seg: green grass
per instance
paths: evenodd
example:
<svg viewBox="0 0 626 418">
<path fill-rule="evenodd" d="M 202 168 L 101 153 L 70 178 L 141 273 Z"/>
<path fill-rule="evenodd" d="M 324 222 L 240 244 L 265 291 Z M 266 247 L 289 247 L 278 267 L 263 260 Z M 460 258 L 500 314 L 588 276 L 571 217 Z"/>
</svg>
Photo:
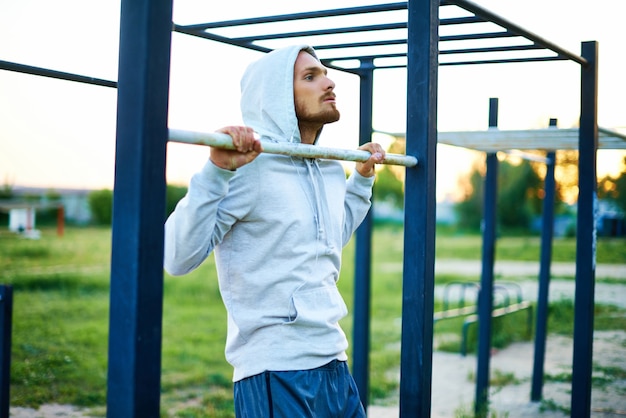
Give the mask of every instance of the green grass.
<svg viewBox="0 0 626 418">
<path fill-rule="evenodd" d="M 7 233 L 0 233 L 0 269 L 3 283 L 13 285 L 14 293 L 11 398 L 11 405 L 35 407 L 50 402 L 98 408 L 105 405 L 108 339 L 109 274 L 111 231 L 107 228 L 67 228 L 63 237 L 57 237 L 53 229 L 44 229 L 41 240 L 26 240 Z M 220 296 L 212 256 L 199 269 L 183 277 L 165 276 L 162 354 L 162 416 L 167 417 L 232 417 L 232 368 L 224 359 L 226 315 Z M 400 322 L 402 302 L 402 281 L 403 233 L 400 228 L 376 228 L 373 241 L 370 378 L 370 399 L 375 402 L 397 397 L 397 379 L 393 372 L 399 365 Z M 457 236 L 445 234 L 437 238 L 436 257 L 480 259 L 481 236 Z M 513 237 L 498 239 L 498 259 L 538 260 L 538 238 Z M 494 346 L 505 346 L 512 341 L 528 338 L 525 329 L 525 313 L 494 322 Z M 573 314 L 571 300 L 551 305 L 550 331 L 570 335 Z M 351 312 L 353 292 L 354 248 L 352 243 L 344 250 L 344 261 L 339 286 Z M 625 241 L 599 239 L 597 248 L 598 262 L 626 263 Z M 434 339 L 442 341 L 442 348 L 458 351 L 461 322 L 452 320 L 437 322 Z M 611 307 L 598 307 L 595 323 L 597 329 L 626 329 L 625 311 Z M 575 242 L 571 239 L 555 240 L 554 261 L 571 261 Z M 438 284 L 469 279 L 449 275 L 436 277 Z M 352 337 L 352 319 L 349 315 L 342 323 L 348 337 Z M 441 310 L 441 301 L 435 301 L 435 310 Z M 518 329 L 521 334 L 511 333 L 510 329 Z"/>
<path fill-rule="evenodd" d="M 497 238 L 495 260 L 539 261 L 540 257 L 541 238 L 537 236 L 518 236 L 508 237 L 504 236 Z M 457 236 L 451 234 L 443 237 L 437 236 L 436 243 L 436 257 L 441 258 L 464 259 L 480 259 L 482 252 L 482 237 L 478 235 L 463 235 Z M 626 247 L 624 238 L 598 238 L 596 258 L 597 263 L 622 264 L 626 263 Z M 554 238 L 552 248 L 552 262 L 573 262 L 576 258 L 576 240 L 572 238 Z"/>
</svg>

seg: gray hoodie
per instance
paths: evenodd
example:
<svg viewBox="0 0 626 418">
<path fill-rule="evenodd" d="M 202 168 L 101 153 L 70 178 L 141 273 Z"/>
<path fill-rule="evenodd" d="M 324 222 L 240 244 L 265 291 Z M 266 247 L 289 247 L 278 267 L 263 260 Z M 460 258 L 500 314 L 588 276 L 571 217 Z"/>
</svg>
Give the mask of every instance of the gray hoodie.
<svg viewBox="0 0 626 418">
<path fill-rule="evenodd" d="M 341 264 L 341 251 L 370 208 L 371 189 L 374 179 L 362 177 L 355 171 L 346 182 L 343 166 L 336 161 L 305 159 L 279 155 L 261 154 L 252 162 L 234 171 L 223 170 L 208 161 L 202 170 L 192 177 L 187 194 L 179 203 L 165 225 L 165 268 L 171 275 L 181 275 L 196 269 L 214 249 L 221 294 L 228 313 L 226 359 L 234 366 L 234 382 L 267 370 L 301 370 L 319 367 L 334 359 L 346 360 L 347 338 L 337 322 L 348 313 L 345 304 L 336 287 Z M 300 142 L 293 95 L 293 67 L 298 54 L 303 49 L 314 55 L 313 49 L 305 46 L 295 46 L 274 51 L 249 66 L 242 79 L 241 108 L 245 124 L 260 134 L 263 140 Z"/>
</svg>

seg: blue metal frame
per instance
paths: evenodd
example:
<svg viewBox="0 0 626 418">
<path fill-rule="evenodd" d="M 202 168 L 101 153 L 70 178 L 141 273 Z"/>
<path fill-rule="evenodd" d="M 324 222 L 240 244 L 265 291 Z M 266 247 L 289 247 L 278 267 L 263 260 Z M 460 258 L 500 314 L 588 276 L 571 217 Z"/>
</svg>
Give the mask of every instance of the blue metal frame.
<svg viewBox="0 0 626 418">
<path fill-rule="evenodd" d="M 373 217 L 371 209 L 356 233 L 354 302 L 353 315 L 353 375 L 358 388 L 363 406 L 367 409 L 369 402 L 369 363 L 370 341 L 370 311 L 371 289 L 371 250 Z M 372 129 L 373 101 L 373 67 L 371 61 L 365 61 L 361 63 L 360 82 L 360 99 L 359 140 L 360 145 L 371 141 Z"/>
<path fill-rule="evenodd" d="M 546 166 L 546 175 L 544 181 L 544 192 L 542 218 L 540 267 L 535 333 L 533 370 L 531 389 L 531 401 L 540 401 L 542 396 L 547 328 L 547 324 L 549 300 L 549 288 L 551 273 L 552 246 L 554 226 L 555 180 L 556 152 L 552 151 L 547 153 L 547 158 L 549 162 Z M 556 119 L 550 119 L 550 126 L 556 127 Z"/>
<path fill-rule="evenodd" d="M 574 334 L 571 409 L 573 418 L 589 417 L 591 408 L 594 308 L 595 279 L 596 235 L 597 178 L 596 166 L 598 141 L 597 113 L 598 79 L 597 75 L 598 61 L 598 42 L 583 42 L 582 47 L 582 55 L 589 64 L 581 69 L 581 112 L 579 134 L 579 191 L 577 221 L 576 276 Z"/>
<path fill-rule="evenodd" d="M 0 285 L 0 378 L 0 418 L 10 418 L 10 376 L 11 354 L 12 325 L 13 303 L 13 289 L 11 285 Z"/>
<path fill-rule="evenodd" d="M 89 84 L 115 88 L 117 87 L 117 83 L 113 81 L 64 72 L 38 67 L 5 61 L 0 60 L 0 69 L 5 70 L 46 77 Z"/>
<path fill-rule="evenodd" d="M 438 2 L 424 0 L 409 2 L 408 25 L 407 117 L 406 153 L 418 157 L 420 167 L 406 170 L 405 203 L 402 309 L 401 362 L 400 371 L 400 417 L 428 417 L 431 413 L 434 282 L 435 238 L 435 206 L 437 123 Z M 419 191 L 411 194 L 409 190 Z"/>
<path fill-rule="evenodd" d="M 114 418 L 127 417 L 158 417 L 160 406 L 161 342 L 163 286 L 163 255 L 165 203 L 165 163 L 166 151 L 172 8 L 172 1 L 133 0 L 122 1 L 120 39 L 116 154 L 112 238 L 107 416 Z"/>
<path fill-rule="evenodd" d="M 476 379 L 475 404 L 474 405 L 476 416 L 485 416 L 488 408 L 489 369 L 490 365 L 492 312 L 493 310 L 494 268 L 497 222 L 496 218 L 497 208 L 497 191 L 498 161 L 496 153 L 487 153 L 486 158 L 486 171 L 484 184 L 483 225 L 483 238 L 481 282 L 478 305 L 478 349 Z M 491 98 L 489 108 L 489 128 L 496 128 L 498 124 L 498 98 Z"/>
<path fill-rule="evenodd" d="M 576 300 L 572 410 L 586 416 L 590 410 L 594 280 L 595 276 L 595 159 L 597 147 L 597 43 L 584 42 L 582 56 L 574 54 L 467 0 L 411 0 L 404 2 L 194 25 L 174 25 L 174 31 L 265 52 L 272 49 L 263 44 L 271 40 L 336 33 L 353 33 L 406 28 L 409 36 L 385 41 L 319 44 L 314 46 L 328 67 L 362 75 L 361 69 L 342 66 L 343 61 L 356 59 L 375 68 L 406 67 L 408 76 L 407 115 L 407 154 L 419 156 L 420 168 L 407 169 L 405 205 L 405 233 L 400 401 L 400 416 L 429 416 L 432 366 L 432 339 L 434 279 L 436 126 L 437 65 L 463 65 L 493 63 L 568 60 L 581 64 L 580 188 L 577 249 Z M 163 221 L 165 193 L 165 150 L 167 138 L 167 93 L 169 73 L 172 1 L 160 2 L 122 0 L 119 83 L 0 60 L 0 69 L 118 88 L 118 116 L 111 283 L 108 414 L 115 417 L 158 416 L 160 389 L 160 346 L 161 342 Z M 349 16 L 404 9 L 408 11 L 408 20 L 376 25 L 346 27 L 255 36 L 251 25 L 343 15 Z M 465 39 L 494 39 L 500 37 L 522 38 L 529 41 L 509 46 L 438 50 L 439 43 Z M 491 22 L 501 27 L 502 31 L 472 33 L 438 37 L 438 26 L 465 24 Z M 358 53 L 357 47 L 405 44 L 407 53 Z M 438 20 L 438 6 L 462 8 L 473 16 Z M 459 56 L 476 52 L 495 54 L 490 58 L 478 61 L 465 59 L 438 63 L 438 56 Z M 218 33 L 220 28 L 244 25 L 247 30 L 246 36 L 232 39 Z M 368 316 L 369 279 L 359 299 L 356 315 Z M 504 58 L 497 56 L 502 52 L 522 52 L 531 49 L 545 50 L 545 55 L 528 58 L 523 56 Z M 355 361 L 357 376 L 367 375 L 367 361 L 361 353 Z M 326 53 L 339 48 L 352 48 L 355 53 L 332 57 Z M 368 253 L 369 239 L 358 237 L 358 254 Z M 406 58 L 406 64 L 386 64 L 378 58 Z M 369 330 L 361 329 L 354 339 L 369 340 Z M 370 262 L 366 255 L 358 255 L 357 265 Z M 361 387 L 367 387 L 367 379 L 359 378 Z M 369 276 L 369 268 L 363 268 L 362 277 Z"/>
</svg>

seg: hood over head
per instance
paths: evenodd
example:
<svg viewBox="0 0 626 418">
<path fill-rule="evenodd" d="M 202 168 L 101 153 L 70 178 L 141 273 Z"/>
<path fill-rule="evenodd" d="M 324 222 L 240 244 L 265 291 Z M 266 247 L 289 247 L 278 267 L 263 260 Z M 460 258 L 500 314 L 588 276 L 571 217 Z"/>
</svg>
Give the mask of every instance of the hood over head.
<svg viewBox="0 0 626 418">
<path fill-rule="evenodd" d="M 294 66 L 299 53 L 304 50 L 320 61 L 312 47 L 305 45 L 296 45 L 274 50 L 248 66 L 241 80 L 241 101 L 240 105 L 243 119 L 245 125 L 251 127 L 263 138 L 284 142 L 301 142 L 294 102 L 293 80 Z"/>
</svg>

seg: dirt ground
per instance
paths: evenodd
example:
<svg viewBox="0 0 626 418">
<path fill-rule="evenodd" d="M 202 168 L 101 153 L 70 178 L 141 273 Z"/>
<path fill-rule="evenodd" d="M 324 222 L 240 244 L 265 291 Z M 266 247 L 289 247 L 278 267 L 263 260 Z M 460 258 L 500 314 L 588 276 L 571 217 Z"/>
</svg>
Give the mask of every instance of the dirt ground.
<svg viewBox="0 0 626 418">
<path fill-rule="evenodd" d="M 495 418 L 561 418 L 569 416 L 571 383 L 548 379 L 543 386 L 543 402 L 530 402 L 534 342 L 514 343 L 505 349 L 493 352 L 490 362 L 491 374 L 498 373 L 512 377 L 511 382 L 501 387 L 492 387 L 489 396 L 491 410 Z M 456 354 L 435 351 L 433 355 L 433 368 L 431 418 L 454 418 L 470 416 L 474 399 L 476 359 L 474 355 L 463 356 Z M 612 367 L 617 368 L 622 376 L 626 370 L 626 331 L 603 331 L 594 333 L 593 359 L 594 365 L 594 378 L 607 378 L 602 371 Z M 622 377 L 592 390 L 592 405 L 591 418 L 613 418 L 626 417 L 626 379 Z M 596 302 L 607 303 L 626 308 L 626 266 L 596 265 L 596 277 L 615 279 L 609 283 L 597 282 L 595 290 Z M 550 335 L 547 340 L 545 366 L 545 375 L 556 376 L 572 375 L 573 341 L 571 337 Z M 82 411 L 71 405 L 43 405 L 39 410 L 24 408 L 11 408 L 11 418 L 89 418 L 88 411 Z M 495 274 L 504 276 L 513 270 L 516 277 L 538 277 L 538 263 L 496 263 Z M 480 263 L 446 260 L 435 267 L 438 272 L 459 272 L 475 275 L 480 271 Z M 550 300 L 574 297 L 574 281 L 551 279 Z M 399 416 L 398 407 L 392 403 L 389 407 L 373 405 L 368 408 L 368 418 L 393 418 Z M 535 300 L 537 292 L 536 280 L 519 281 L 525 300 Z M 552 270 L 553 276 L 574 276 L 574 265 L 553 263 Z M 442 289 L 436 289 L 437 297 L 441 297 Z"/>
<path fill-rule="evenodd" d="M 497 417 L 522 418 L 540 417 L 560 418 L 569 416 L 570 402 L 571 383 L 548 381 L 543 386 L 543 402 L 530 402 L 530 396 L 534 346 L 533 342 L 514 343 L 505 349 L 495 352 L 491 358 L 490 369 L 492 373 L 513 374 L 514 382 L 503 387 L 491 389 L 489 398 L 491 409 Z M 451 418 L 470 415 L 474 398 L 475 384 L 472 378 L 475 374 L 476 358 L 473 354 L 463 357 L 458 354 L 435 352 L 433 356 L 432 418 Z M 594 363 L 598 368 L 617 367 L 626 371 L 626 332 L 621 331 L 595 332 L 594 341 Z M 626 379 L 614 381 L 602 388 L 592 390 L 592 417 L 626 417 Z M 573 353 L 572 338 L 563 336 L 550 336 L 547 342 L 545 365 L 545 374 L 553 376 L 571 374 Z M 371 406 L 368 411 L 368 416 L 372 418 L 387 418 L 398 417 L 398 408 L 394 406 Z M 594 378 L 602 373 L 594 373 Z"/>
</svg>

